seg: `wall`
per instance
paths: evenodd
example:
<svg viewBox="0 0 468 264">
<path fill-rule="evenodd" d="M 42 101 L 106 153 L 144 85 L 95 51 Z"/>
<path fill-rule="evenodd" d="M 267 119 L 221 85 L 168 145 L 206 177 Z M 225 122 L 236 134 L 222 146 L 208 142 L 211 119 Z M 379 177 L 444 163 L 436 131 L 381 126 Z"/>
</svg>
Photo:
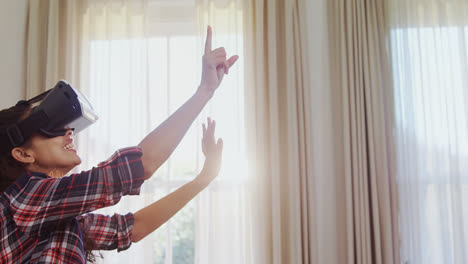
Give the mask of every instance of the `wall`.
<svg viewBox="0 0 468 264">
<path fill-rule="evenodd" d="M 0 0 L 0 86 L 0 110 L 12 105 L 22 98 L 25 85 L 24 78 L 25 45 L 26 29 L 27 5 L 27 0 Z"/>
</svg>

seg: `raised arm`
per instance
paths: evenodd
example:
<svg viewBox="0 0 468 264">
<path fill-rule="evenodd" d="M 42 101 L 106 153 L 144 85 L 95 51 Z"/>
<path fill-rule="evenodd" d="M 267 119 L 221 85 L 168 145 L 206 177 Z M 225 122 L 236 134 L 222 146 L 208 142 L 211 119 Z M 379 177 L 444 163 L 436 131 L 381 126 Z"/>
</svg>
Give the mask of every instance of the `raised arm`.
<svg viewBox="0 0 468 264">
<path fill-rule="evenodd" d="M 237 55 L 233 56 L 226 60 L 226 53 L 223 47 L 211 50 L 212 34 L 211 27 L 208 27 L 203 58 L 201 83 L 195 94 L 167 119 L 143 139 L 139 146 L 142 148 L 143 154 L 142 160 L 145 171 L 145 179 L 150 178 L 154 173 L 169 157 L 180 142 L 197 116 L 213 95 L 215 91 L 219 86 L 223 78 L 224 74 L 227 74 L 229 69 L 239 57 Z"/>
<path fill-rule="evenodd" d="M 216 144 L 214 135 L 215 127 L 215 121 L 208 120 L 207 127 L 203 126 L 203 135 L 202 146 L 203 152 L 206 158 L 202 171 L 196 178 L 163 198 L 144 208 L 138 211 L 134 215 L 134 225 L 131 238 L 133 242 L 137 242 L 155 230 L 167 221 L 181 209 L 213 180 L 218 175 L 220 168 L 223 143 L 219 138 Z"/>
</svg>

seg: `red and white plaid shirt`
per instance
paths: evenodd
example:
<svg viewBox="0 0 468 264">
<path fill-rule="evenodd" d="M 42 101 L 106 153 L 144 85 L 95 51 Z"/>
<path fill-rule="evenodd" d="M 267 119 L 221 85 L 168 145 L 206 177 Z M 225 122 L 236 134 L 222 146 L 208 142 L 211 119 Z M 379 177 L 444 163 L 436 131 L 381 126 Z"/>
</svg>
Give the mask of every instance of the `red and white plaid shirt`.
<svg viewBox="0 0 468 264">
<path fill-rule="evenodd" d="M 131 233 L 133 226 L 133 214 L 107 216 L 88 213 L 100 208 L 116 204 L 122 196 L 139 194 L 141 185 L 144 180 L 144 173 L 141 159 L 142 153 L 140 147 L 132 147 L 119 150 L 110 158 L 91 170 L 61 178 L 55 178 L 39 173 L 29 173 L 21 176 L 0 195 L 0 263 L 86 263 L 81 230 L 85 229 L 89 238 L 96 242 L 97 249 L 111 249 L 124 250 L 131 245 Z"/>
</svg>

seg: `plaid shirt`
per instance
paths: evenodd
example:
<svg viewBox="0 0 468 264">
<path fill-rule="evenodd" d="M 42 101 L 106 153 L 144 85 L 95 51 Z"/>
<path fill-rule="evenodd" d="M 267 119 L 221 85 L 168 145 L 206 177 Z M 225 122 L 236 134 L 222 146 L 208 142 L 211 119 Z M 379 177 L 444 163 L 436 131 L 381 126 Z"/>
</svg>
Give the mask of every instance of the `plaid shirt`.
<svg viewBox="0 0 468 264">
<path fill-rule="evenodd" d="M 81 229 L 85 229 L 89 238 L 96 242 L 97 249 L 112 249 L 125 250 L 131 245 L 131 231 L 133 227 L 133 214 L 108 216 L 93 214 L 85 214 L 100 208 L 116 204 L 123 195 L 139 195 L 140 187 L 144 180 L 143 166 L 141 160 L 142 153 L 140 148 L 134 147 L 119 150 L 110 158 L 91 170 L 61 178 L 55 178 L 39 173 L 28 173 L 21 176 L 0 195 L 0 263 L 86 263 L 83 246 Z"/>
</svg>

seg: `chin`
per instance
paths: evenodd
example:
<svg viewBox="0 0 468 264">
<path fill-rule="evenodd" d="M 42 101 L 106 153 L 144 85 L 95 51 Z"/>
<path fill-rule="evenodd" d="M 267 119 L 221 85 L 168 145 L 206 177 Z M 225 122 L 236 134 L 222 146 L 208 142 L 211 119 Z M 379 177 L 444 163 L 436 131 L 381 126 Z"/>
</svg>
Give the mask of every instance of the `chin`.
<svg viewBox="0 0 468 264">
<path fill-rule="evenodd" d="M 75 167 L 81 164 L 81 159 L 78 159 L 74 161 L 72 165 L 71 163 L 70 166 L 66 167 L 63 171 L 63 176 L 64 176 L 72 171 Z"/>
<path fill-rule="evenodd" d="M 82 162 L 81 158 L 77 155 L 74 161 L 74 166 L 77 166 L 81 164 Z"/>
</svg>

